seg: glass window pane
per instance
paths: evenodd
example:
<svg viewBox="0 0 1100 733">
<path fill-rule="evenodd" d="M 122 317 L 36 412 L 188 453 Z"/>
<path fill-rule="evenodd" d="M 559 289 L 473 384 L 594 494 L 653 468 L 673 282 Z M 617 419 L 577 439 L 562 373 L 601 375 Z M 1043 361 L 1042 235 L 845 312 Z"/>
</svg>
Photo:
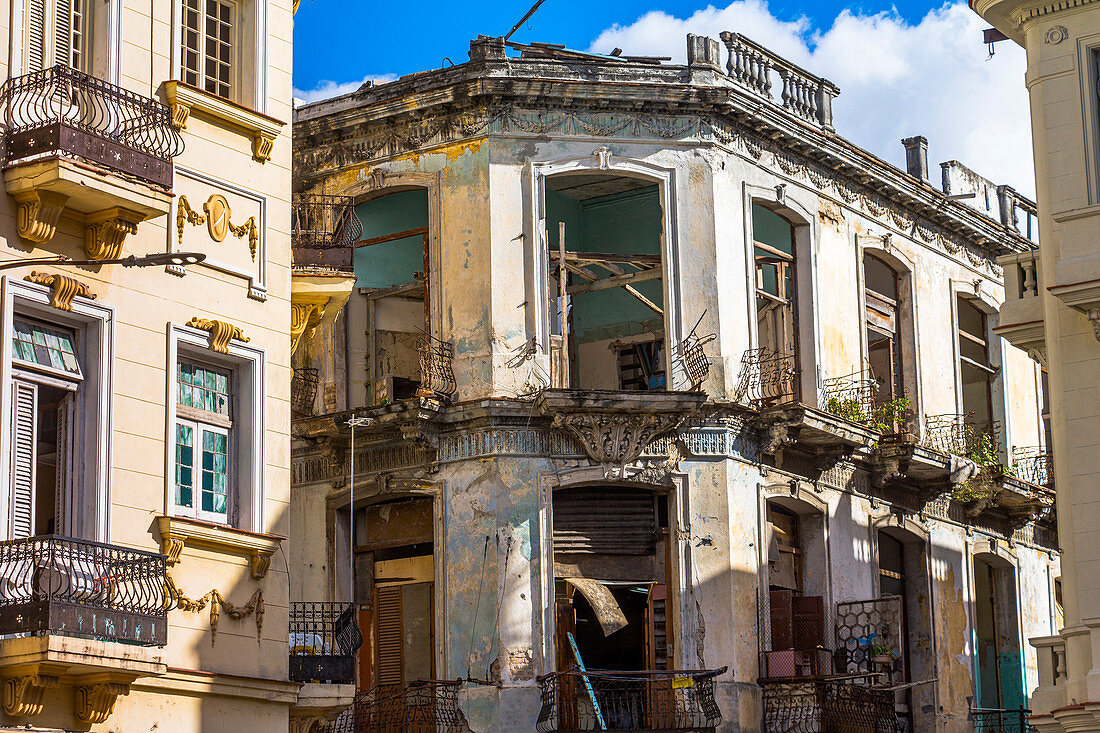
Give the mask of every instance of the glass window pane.
<svg viewBox="0 0 1100 733">
<path fill-rule="evenodd" d="M 57 370 L 78 377 L 82 376 L 75 350 L 75 334 L 71 331 L 30 321 L 15 320 L 13 332 L 13 356 L 21 361 Z"/>
</svg>

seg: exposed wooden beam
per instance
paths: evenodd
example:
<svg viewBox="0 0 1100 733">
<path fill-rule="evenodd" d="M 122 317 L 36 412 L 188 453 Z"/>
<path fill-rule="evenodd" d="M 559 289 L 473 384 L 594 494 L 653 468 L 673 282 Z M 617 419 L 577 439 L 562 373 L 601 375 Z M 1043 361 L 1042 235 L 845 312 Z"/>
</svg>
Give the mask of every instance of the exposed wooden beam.
<svg viewBox="0 0 1100 733">
<path fill-rule="evenodd" d="M 407 283 L 386 288 L 372 289 L 374 288 L 360 288 L 359 292 L 368 298 L 372 299 L 376 299 L 413 293 L 424 288 L 424 283 L 420 281 Z"/>
<path fill-rule="evenodd" d="M 597 280 L 584 284 L 575 285 L 568 288 L 567 293 L 571 296 L 589 292 L 593 292 L 622 286 L 627 284 L 661 279 L 662 271 L 655 269 L 631 273 L 627 273 Z"/>
<path fill-rule="evenodd" d="M 661 266 L 661 255 L 628 254 L 593 252 L 565 252 L 566 261 L 572 260 L 585 262 L 598 263 L 605 262 L 635 264 L 642 265 Z M 560 259 L 559 252 L 550 251 L 550 259 L 556 261 Z"/>
<path fill-rule="evenodd" d="M 384 243 L 417 236 L 426 236 L 428 232 L 428 227 L 421 227 L 362 240 L 356 243 L 354 247 L 361 247 Z"/>
</svg>

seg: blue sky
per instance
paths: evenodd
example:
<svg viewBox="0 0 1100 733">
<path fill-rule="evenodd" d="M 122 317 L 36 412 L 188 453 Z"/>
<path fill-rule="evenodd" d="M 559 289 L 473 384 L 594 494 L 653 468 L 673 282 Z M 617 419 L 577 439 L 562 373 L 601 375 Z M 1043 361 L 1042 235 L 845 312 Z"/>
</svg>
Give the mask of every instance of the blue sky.
<svg viewBox="0 0 1100 733">
<path fill-rule="evenodd" d="M 837 0 L 725 0 L 710 6 L 689 0 L 646 0 L 646 4 L 621 0 L 547 0 L 530 21 L 513 36 L 513 40 L 561 43 L 575 49 L 605 53 L 618 46 L 629 55 L 665 55 L 683 63 L 688 32 L 716 37 L 722 30 L 738 31 L 840 86 L 841 94 L 834 104 L 837 132 L 895 165 L 905 165 L 900 139 L 921 133 L 928 138 L 932 182 L 939 182 L 939 162 L 957 159 L 997 183 L 1008 183 L 1027 196 L 1034 190 L 1029 111 L 1023 82 L 1024 52 L 1009 41 L 999 43 L 991 59 L 980 35 L 986 24 L 960 0 L 891 4 L 869 0 L 855 5 Z M 334 0 L 303 0 L 295 18 L 295 95 L 307 102 L 353 91 L 367 78 L 385 82 L 401 75 L 468 60 L 469 41 L 479 34 L 502 35 L 524 14 L 534 0 L 493 0 L 455 10 L 456 4 L 425 0 L 418 3 L 338 2 Z"/>
<path fill-rule="evenodd" d="M 442 65 L 444 56 L 458 63 L 466 59 L 469 40 L 480 34 L 503 35 L 524 15 L 534 0 L 489 0 L 479 3 L 460 3 L 425 0 L 418 2 L 352 2 L 333 0 L 303 0 L 295 19 L 295 88 L 312 90 L 325 80 L 338 82 L 386 74 L 401 75 Z M 603 30 L 615 24 L 628 25 L 649 11 L 658 10 L 682 18 L 708 5 L 690 0 L 546 0 L 529 22 L 514 34 L 513 40 L 561 43 L 573 48 L 587 49 Z M 809 18 L 815 27 L 827 27 L 844 8 L 864 14 L 893 10 L 910 22 L 916 22 L 938 3 L 910 2 L 894 5 L 886 2 L 846 3 L 841 0 L 784 0 L 768 3 L 775 17 L 792 21 L 802 17 Z"/>
</svg>

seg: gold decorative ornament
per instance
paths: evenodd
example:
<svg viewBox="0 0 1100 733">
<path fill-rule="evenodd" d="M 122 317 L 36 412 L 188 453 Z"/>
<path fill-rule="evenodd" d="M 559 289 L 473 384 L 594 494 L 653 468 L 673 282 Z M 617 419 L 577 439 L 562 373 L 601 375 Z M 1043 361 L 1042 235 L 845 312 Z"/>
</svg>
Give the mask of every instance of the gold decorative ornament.
<svg viewBox="0 0 1100 733">
<path fill-rule="evenodd" d="M 71 312 L 73 299 L 77 296 L 95 300 L 96 295 L 92 293 L 88 285 L 65 275 L 33 271 L 22 279 L 26 281 L 46 286 L 51 288 L 51 306 L 58 309 Z"/>
<path fill-rule="evenodd" d="M 263 163 L 270 159 L 273 148 L 274 140 L 274 136 L 260 132 L 254 135 L 252 141 L 252 146 L 253 158 L 259 162 Z"/>
<path fill-rule="evenodd" d="M 186 128 L 190 113 L 190 106 L 177 102 L 170 105 L 172 117 L 172 123 L 174 127 L 181 130 Z"/>
<path fill-rule="evenodd" d="M 166 574 L 166 593 L 169 599 L 174 601 L 179 609 L 187 612 L 198 613 L 209 607 L 209 622 L 211 630 L 211 647 L 215 645 L 218 624 L 221 611 L 237 622 L 255 614 L 257 643 L 261 643 L 263 619 L 265 611 L 262 588 L 257 589 L 246 604 L 238 607 L 227 601 L 217 589 L 213 589 L 198 599 L 191 599 L 179 590 L 170 574 Z"/>
<path fill-rule="evenodd" d="M 17 231 L 22 238 L 35 243 L 45 243 L 51 240 L 56 231 L 56 224 L 68 200 L 68 196 L 56 192 L 44 190 L 33 190 L 14 195 L 17 206 Z"/>
<path fill-rule="evenodd" d="M 91 214 L 85 218 L 85 249 L 90 259 L 118 259 L 121 255 L 125 237 L 129 234 L 136 234 L 138 223 L 144 220 L 143 215 L 118 207 Z"/>
<path fill-rule="evenodd" d="M 291 338 L 292 354 L 296 353 L 301 338 L 305 335 L 307 340 L 312 338 L 318 325 L 324 317 L 325 307 L 315 303 L 292 303 L 291 318 Z"/>
<path fill-rule="evenodd" d="M 207 331 L 210 335 L 210 349 L 220 353 L 228 353 L 229 342 L 234 339 L 247 343 L 250 339 L 244 335 L 242 329 L 232 324 L 218 320 L 211 320 L 194 317 L 186 325 L 192 328 Z"/>
<path fill-rule="evenodd" d="M 116 701 L 120 695 L 128 695 L 131 687 L 127 684 L 114 682 L 102 682 L 94 684 L 76 687 L 74 693 L 74 713 L 80 722 L 96 724 L 105 722 L 114 711 Z"/>
<path fill-rule="evenodd" d="M 59 683 L 59 677 L 48 675 L 23 675 L 25 676 L 5 678 L 3 688 L 3 708 L 5 713 L 12 716 L 21 717 L 34 716 L 40 714 L 43 709 L 42 697 L 46 689 L 57 687 Z"/>
<path fill-rule="evenodd" d="M 186 224 L 197 225 L 206 224 L 209 237 L 220 244 L 231 232 L 236 238 L 248 237 L 251 260 L 255 261 L 258 249 L 259 229 L 253 216 L 240 225 L 234 225 L 231 220 L 231 208 L 225 196 L 218 194 L 212 194 L 203 205 L 204 213 L 200 214 L 193 209 L 185 194 L 178 198 L 176 220 L 178 244 L 182 246 Z"/>
</svg>

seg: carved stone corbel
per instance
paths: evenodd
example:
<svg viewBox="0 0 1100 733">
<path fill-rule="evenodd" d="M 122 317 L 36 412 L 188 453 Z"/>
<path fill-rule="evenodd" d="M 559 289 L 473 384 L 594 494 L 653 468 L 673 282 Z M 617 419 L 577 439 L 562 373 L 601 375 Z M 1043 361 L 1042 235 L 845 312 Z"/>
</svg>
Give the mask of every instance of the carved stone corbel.
<svg viewBox="0 0 1100 733">
<path fill-rule="evenodd" d="M 25 281 L 43 285 L 51 288 L 51 306 L 58 309 L 71 312 L 73 299 L 77 296 L 95 300 L 96 295 L 92 293 L 88 285 L 65 275 L 32 271 L 29 275 L 24 277 Z"/>
<path fill-rule="evenodd" d="M 85 249 L 89 258 L 98 260 L 111 259 L 118 259 L 121 255 L 124 242 L 126 236 L 137 232 L 137 225 L 145 219 L 141 214 L 117 207 L 88 215 L 85 219 Z"/>
<path fill-rule="evenodd" d="M 172 123 L 176 128 L 181 130 L 186 128 L 190 113 L 190 106 L 177 101 L 170 105 L 172 117 Z"/>
<path fill-rule="evenodd" d="M 1093 329 L 1095 338 L 1100 342 L 1100 308 L 1095 308 L 1089 310 L 1086 314 L 1089 321 Z"/>
<path fill-rule="evenodd" d="M 814 454 L 814 461 L 815 469 L 822 473 L 831 469 L 841 462 L 850 458 L 853 454 L 855 450 L 855 446 L 829 446 L 817 450 Z"/>
<path fill-rule="evenodd" d="M 604 466 L 620 466 L 633 462 L 652 441 L 676 429 L 684 421 L 684 415 L 672 413 L 647 413 L 611 412 L 557 412 L 553 419 L 553 427 L 573 435 L 592 460 Z"/>
<path fill-rule="evenodd" d="M 232 324 L 218 320 L 211 320 L 194 317 L 185 324 L 189 327 L 207 331 L 210 335 L 209 348 L 213 351 L 221 353 L 228 353 L 228 347 L 231 340 L 238 340 L 247 343 L 250 339 L 244 335 L 242 329 Z"/>
<path fill-rule="evenodd" d="M 292 355 L 296 352 L 301 339 L 304 335 L 307 339 L 312 339 L 318 324 L 324 319 L 325 307 L 315 303 L 292 303 L 291 320 L 291 339 Z"/>
<path fill-rule="evenodd" d="M 105 722 L 113 712 L 117 699 L 121 695 L 128 695 L 130 688 L 128 684 L 116 682 L 98 682 L 98 683 L 76 687 L 74 691 L 74 711 L 77 718 L 80 722 L 96 724 Z"/>
<path fill-rule="evenodd" d="M 290 718 L 290 733 L 315 733 L 323 728 L 328 721 L 328 717 L 322 714 L 298 714 L 292 710 Z"/>
<path fill-rule="evenodd" d="M 258 580 L 263 579 L 266 575 L 270 567 L 272 555 L 267 555 L 257 552 L 253 552 L 250 556 L 250 568 L 252 577 Z"/>
<path fill-rule="evenodd" d="M 59 686 L 59 680 L 58 676 L 36 674 L 8 678 L 4 679 L 3 692 L 3 708 L 5 713 L 12 716 L 21 717 L 35 716 L 41 713 L 43 708 L 42 698 L 46 689 Z"/>
<path fill-rule="evenodd" d="M 170 566 L 174 565 L 179 562 L 183 550 L 185 546 L 185 540 L 168 536 L 164 536 L 161 540 L 161 553 L 166 556 L 166 564 Z"/>
<path fill-rule="evenodd" d="M 264 163 L 270 159 L 273 148 L 274 140 L 274 136 L 263 132 L 256 132 L 252 139 L 252 146 L 253 158 L 259 162 Z"/>
<path fill-rule="evenodd" d="M 45 243 L 51 240 L 56 231 L 56 224 L 69 198 L 65 194 L 44 190 L 31 190 L 14 195 L 17 206 L 17 231 L 22 238 L 35 243 Z"/>
</svg>

